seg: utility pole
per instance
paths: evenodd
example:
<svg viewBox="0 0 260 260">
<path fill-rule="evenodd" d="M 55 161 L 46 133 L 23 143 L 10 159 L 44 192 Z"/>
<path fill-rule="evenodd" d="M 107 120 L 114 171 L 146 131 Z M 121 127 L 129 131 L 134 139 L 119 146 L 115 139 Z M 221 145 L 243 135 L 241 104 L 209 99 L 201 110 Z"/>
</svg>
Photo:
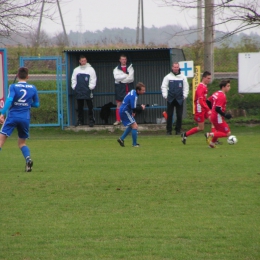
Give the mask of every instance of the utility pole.
<svg viewBox="0 0 260 260">
<path fill-rule="evenodd" d="M 78 15 L 79 19 L 79 25 L 78 23 L 79 29 L 79 40 L 78 45 L 81 46 L 83 45 L 82 38 L 82 26 L 83 28 L 82 22 L 82 18 L 81 9 L 79 9 L 79 17 Z"/>
<path fill-rule="evenodd" d="M 214 79 L 214 0 L 205 0 L 205 16 L 204 35 L 204 70 L 210 71 L 212 75 L 212 82 Z"/>
<path fill-rule="evenodd" d="M 202 0 L 197 0 L 197 40 L 200 42 L 202 42 L 203 38 L 202 40 Z"/>
<path fill-rule="evenodd" d="M 40 18 L 37 31 L 36 46 L 37 47 L 39 47 L 40 35 L 40 30 L 42 21 L 42 17 L 44 8 L 45 0 L 42 0 L 42 5 L 41 9 Z"/>
<path fill-rule="evenodd" d="M 69 42 L 66 31 L 62 15 L 61 10 L 59 3 L 59 0 L 57 0 L 57 4 L 60 16 L 60 17 L 62 24 L 64 34 L 67 47 L 68 45 L 69 47 Z"/>
<path fill-rule="evenodd" d="M 145 41 L 144 40 L 144 17 L 143 4 L 143 0 L 138 0 L 138 11 L 137 20 L 136 37 L 136 44 L 139 44 L 139 37 L 140 21 L 140 14 L 141 12 L 142 25 L 141 23 L 142 33 L 142 43 L 143 45 Z"/>
<path fill-rule="evenodd" d="M 144 46 L 144 15 L 143 4 L 143 0 L 141 0 L 141 5 L 142 19 L 142 43 Z"/>
<path fill-rule="evenodd" d="M 36 46 L 39 47 L 40 34 L 40 30 L 42 21 L 43 13 L 44 8 L 45 0 L 42 0 L 42 5 L 41 9 L 40 18 L 38 26 L 37 33 Z M 68 36 L 67 35 L 63 19 L 60 6 L 59 4 L 59 0 L 56 0 L 60 16 L 62 24 L 64 34 L 67 47 L 68 46 L 69 46 Z"/>
<path fill-rule="evenodd" d="M 140 0 L 138 0 L 138 9 L 137 20 L 136 35 L 136 43 L 138 46 L 139 42 L 139 35 L 140 21 Z"/>
</svg>

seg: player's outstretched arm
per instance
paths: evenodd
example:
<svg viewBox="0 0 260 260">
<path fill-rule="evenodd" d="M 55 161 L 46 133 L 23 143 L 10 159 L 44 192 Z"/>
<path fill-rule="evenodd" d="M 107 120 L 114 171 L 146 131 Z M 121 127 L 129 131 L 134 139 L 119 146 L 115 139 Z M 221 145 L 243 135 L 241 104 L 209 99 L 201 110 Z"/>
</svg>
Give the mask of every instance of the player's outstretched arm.
<svg viewBox="0 0 260 260">
<path fill-rule="evenodd" d="M 0 124 L 3 124 L 5 120 L 4 115 L 0 115 Z"/>
</svg>

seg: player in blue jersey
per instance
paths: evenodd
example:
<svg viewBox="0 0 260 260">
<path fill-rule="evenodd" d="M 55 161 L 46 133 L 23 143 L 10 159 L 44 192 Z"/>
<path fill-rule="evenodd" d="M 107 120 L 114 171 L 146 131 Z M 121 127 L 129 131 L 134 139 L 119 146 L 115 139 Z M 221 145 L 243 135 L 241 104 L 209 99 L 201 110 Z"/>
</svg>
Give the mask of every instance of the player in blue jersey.
<svg viewBox="0 0 260 260">
<path fill-rule="evenodd" d="M 120 145 L 120 146 L 124 147 L 124 140 L 131 131 L 132 133 L 132 145 L 133 147 L 137 147 L 141 146 L 137 143 L 137 132 L 138 126 L 134 118 L 136 112 L 136 108 L 138 96 L 144 94 L 145 92 L 145 86 L 142 82 L 138 82 L 135 90 L 131 90 L 125 97 L 120 108 L 120 117 L 123 124 L 123 125 L 127 127 L 122 136 L 117 140 Z M 143 110 L 145 109 L 145 105 L 141 105 L 141 109 Z"/>
<path fill-rule="evenodd" d="M 26 161 L 25 172 L 31 172 L 32 170 L 33 162 L 30 156 L 30 150 L 26 144 L 26 140 L 29 136 L 30 112 L 31 107 L 39 107 L 39 100 L 37 90 L 35 86 L 27 83 L 28 75 L 28 69 L 24 67 L 19 68 L 17 76 L 19 80 L 17 84 L 11 84 L 9 87 L 9 93 L 4 106 L 1 112 L 0 119 L 0 124 L 3 124 L 0 133 L 0 151 L 8 136 L 9 137 L 12 133 L 15 128 L 16 128 L 18 132 L 18 145 Z M 6 113 L 9 108 L 9 112 L 5 120 Z"/>
</svg>

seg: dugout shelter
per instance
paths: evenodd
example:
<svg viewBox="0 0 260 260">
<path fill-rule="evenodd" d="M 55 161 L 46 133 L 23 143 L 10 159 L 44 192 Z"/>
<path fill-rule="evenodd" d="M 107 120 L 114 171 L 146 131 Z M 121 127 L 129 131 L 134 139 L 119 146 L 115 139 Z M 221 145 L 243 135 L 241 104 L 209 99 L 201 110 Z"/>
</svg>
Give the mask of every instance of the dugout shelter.
<svg viewBox="0 0 260 260">
<path fill-rule="evenodd" d="M 166 101 L 162 98 L 161 91 L 161 84 L 164 77 L 166 75 L 171 71 L 171 66 L 173 62 L 185 61 L 185 57 L 182 49 L 174 48 L 151 48 L 147 49 L 129 49 L 97 50 L 65 50 L 66 68 L 66 77 L 68 93 L 68 99 L 69 125 L 75 125 L 77 120 L 77 104 L 74 91 L 71 87 L 71 78 L 73 71 L 79 64 L 79 58 L 81 54 L 85 55 L 88 61 L 96 71 L 97 79 L 96 89 L 93 91 L 94 97 L 93 101 L 96 125 L 101 125 L 105 123 L 100 117 L 100 111 L 102 106 L 110 102 L 116 105 L 115 98 L 113 70 L 119 63 L 119 58 L 121 54 L 126 54 L 129 63 L 132 63 L 135 71 L 134 78 L 134 84 L 140 81 L 146 85 L 146 93 L 138 98 L 138 103 L 141 104 L 149 105 L 143 112 L 136 116 L 136 120 L 138 124 L 152 123 L 156 123 L 156 119 L 162 117 L 162 113 L 166 108 Z M 115 120 L 115 108 L 112 108 L 110 116 L 107 123 L 112 125 Z M 85 106 L 85 112 L 84 119 L 86 125 L 88 121 L 87 116 L 87 106 Z"/>
</svg>

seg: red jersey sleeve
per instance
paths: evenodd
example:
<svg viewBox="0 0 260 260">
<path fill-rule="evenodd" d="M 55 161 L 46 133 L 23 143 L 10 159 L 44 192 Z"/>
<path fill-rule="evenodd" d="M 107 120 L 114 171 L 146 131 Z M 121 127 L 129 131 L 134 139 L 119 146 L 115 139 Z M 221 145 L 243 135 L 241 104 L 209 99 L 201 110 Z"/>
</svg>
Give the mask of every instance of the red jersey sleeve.
<svg viewBox="0 0 260 260">
<path fill-rule="evenodd" d="M 197 88 L 196 91 L 196 98 L 199 102 L 199 103 L 201 106 L 205 111 L 209 111 L 210 110 L 206 102 L 207 94 L 207 87 L 201 83 L 200 83 Z"/>
<path fill-rule="evenodd" d="M 217 107 L 221 107 L 222 112 L 225 112 L 226 108 L 226 97 L 224 93 L 221 93 L 216 100 L 216 102 L 215 106 Z"/>
</svg>

